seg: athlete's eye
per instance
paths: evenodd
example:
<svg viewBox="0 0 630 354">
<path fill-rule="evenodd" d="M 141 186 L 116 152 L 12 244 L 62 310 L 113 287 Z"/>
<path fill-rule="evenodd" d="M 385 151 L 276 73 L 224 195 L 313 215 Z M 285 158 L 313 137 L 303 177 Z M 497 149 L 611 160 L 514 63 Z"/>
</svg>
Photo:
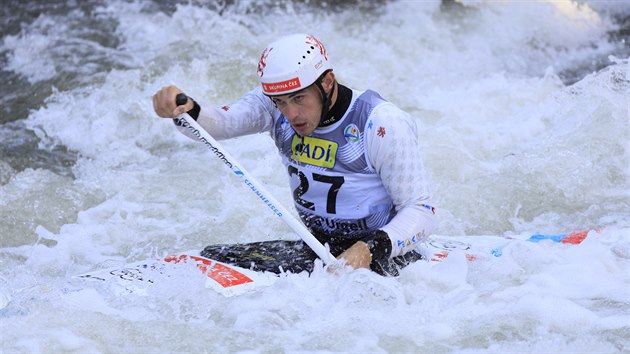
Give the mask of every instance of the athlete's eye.
<svg viewBox="0 0 630 354">
<path fill-rule="evenodd" d="M 302 103 L 304 99 L 304 96 L 302 95 L 298 95 L 293 97 L 293 102 L 297 104 Z"/>
<path fill-rule="evenodd" d="M 286 103 L 286 102 L 282 100 L 276 99 L 273 100 L 274 104 L 278 107 L 281 107 L 287 104 Z"/>
</svg>

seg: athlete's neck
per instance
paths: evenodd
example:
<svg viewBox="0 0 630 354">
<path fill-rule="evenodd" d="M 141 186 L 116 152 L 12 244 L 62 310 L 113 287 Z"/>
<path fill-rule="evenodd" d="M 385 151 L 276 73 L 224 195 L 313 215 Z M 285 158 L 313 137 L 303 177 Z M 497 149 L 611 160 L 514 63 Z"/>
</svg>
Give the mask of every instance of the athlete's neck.
<svg viewBox="0 0 630 354">
<path fill-rule="evenodd" d="M 343 116 L 349 107 L 352 97 L 352 90 L 340 84 L 337 84 L 337 96 L 332 107 L 323 119 L 319 123 L 318 127 L 324 127 L 329 126 L 340 120 Z"/>
</svg>

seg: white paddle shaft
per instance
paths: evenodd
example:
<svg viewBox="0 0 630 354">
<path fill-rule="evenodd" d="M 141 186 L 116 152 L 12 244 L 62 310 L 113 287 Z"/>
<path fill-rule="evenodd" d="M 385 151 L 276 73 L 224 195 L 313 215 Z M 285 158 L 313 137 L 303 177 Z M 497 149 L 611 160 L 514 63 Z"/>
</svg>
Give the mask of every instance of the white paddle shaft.
<svg viewBox="0 0 630 354">
<path fill-rule="evenodd" d="M 329 265 L 336 261 L 335 257 L 313 236 L 305 226 L 294 217 L 252 176 L 204 129 L 188 114 L 184 113 L 178 117 L 182 126 L 189 129 L 191 133 L 207 146 L 229 169 L 242 179 L 243 183 L 247 186 L 278 216 L 296 232 L 301 238 L 318 256 L 325 264 Z"/>
</svg>

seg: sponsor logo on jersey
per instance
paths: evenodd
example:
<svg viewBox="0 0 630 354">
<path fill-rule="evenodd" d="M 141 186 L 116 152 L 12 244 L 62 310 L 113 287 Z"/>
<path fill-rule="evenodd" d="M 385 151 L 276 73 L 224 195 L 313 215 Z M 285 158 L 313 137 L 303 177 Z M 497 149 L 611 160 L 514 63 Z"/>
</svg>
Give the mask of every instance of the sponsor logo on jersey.
<svg viewBox="0 0 630 354">
<path fill-rule="evenodd" d="M 385 136 L 386 132 L 384 127 L 380 126 L 377 131 L 377 135 L 382 138 Z"/>
<path fill-rule="evenodd" d="M 367 231 L 368 229 L 367 223 L 365 218 L 360 219 L 356 220 L 339 220 L 317 216 L 310 216 L 308 222 L 307 221 L 309 227 L 316 227 L 320 229 L 328 230 L 333 231 L 341 231 L 343 234 L 350 233 L 357 231 Z"/>
<path fill-rule="evenodd" d="M 433 213 L 431 214 L 435 214 L 436 213 L 435 208 L 429 205 L 425 204 L 419 204 L 419 206 L 424 208 L 427 209 Z"/>
<path fill-rule="evenodd" d="M 397 245 L 399 248 L 403 248 L 411 246 L 421 241 L 423 241 L 427 238 L 423 230 L 422 232 L 419 233 L 410 238 L 408 238 L 404 240 L 397 240 Z"/>
<path fill-rule="evenodd" d="M 344 136 L 347 142 L 355 142 L 359 141 L 360 137 L 360 132 L 358 126 L 355 124 L 349 124 L 344 130 Z"/>
<path fill-rule="evenodd" d="M 292 154 L 291 159 L 300 162 L 326 168 L 332 168 L 335 163 L 335 158 L 338 146 L 336 142 L 317 138 L 307 137 L 301 138 L 296 135 L 294 135 L 291 145 L 292 149 Z"/>
</svg>

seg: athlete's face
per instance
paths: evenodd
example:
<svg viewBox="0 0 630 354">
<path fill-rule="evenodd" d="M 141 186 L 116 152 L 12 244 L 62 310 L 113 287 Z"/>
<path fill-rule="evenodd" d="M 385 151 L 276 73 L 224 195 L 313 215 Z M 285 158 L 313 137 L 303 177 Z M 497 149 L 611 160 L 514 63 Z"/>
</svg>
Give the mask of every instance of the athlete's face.
<svg viewBox="0 0 630 354">
<path fill-rule="evenodd" d="M 308 136 L 316 129 L 320 122 L 322 111 L 322 97 L 319 89 L 316 85 L 312 85 L 304 89 L 290 94 L 278 96 L 273 96 L 272 99 L 276 105 L 287 119 L 295 131 L 301 136 Z M 321 82 L 323 89 L 327 95 L 332 89 L 334 82 L 334 74 L 330 70 L 323 78 Z M 336 96 L 332 98 L 333 104 Z"/>
<path fill-rule="evenodd" d="M 287 119 L 295 131 L 301 136 L 309 136 L 317 127 L 321 118 L 322 102 L 321 95 L 318 88 L 313 84 L 309 87 L 297 92 L 286 95 L 278 96 L 274 96 L 272 99 L 276 105 Z"/>
</svg>

